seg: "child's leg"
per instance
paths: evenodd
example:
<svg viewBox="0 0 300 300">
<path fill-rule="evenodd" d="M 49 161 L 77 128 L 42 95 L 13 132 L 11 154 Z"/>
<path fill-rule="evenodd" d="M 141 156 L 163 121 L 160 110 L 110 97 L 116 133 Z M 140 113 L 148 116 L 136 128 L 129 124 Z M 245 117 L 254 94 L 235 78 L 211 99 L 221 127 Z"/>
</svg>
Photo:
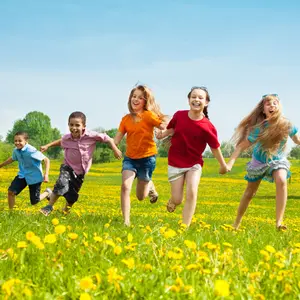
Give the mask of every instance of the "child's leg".
<svg viewBox="0 0 300 300">
<path fill-rule="evenodd" d="M 140 201 L 145 199 L 148 196 L 150 189 L 154 187 L 154 185 L 152 181 L 145 181 L 138 178 L 137 180 L 136 191 L 136 196 Z"/>
<path fill-rule="evenodd" d="M 8 203 L 9 209 L 13 209 L 15 204 L 15 196 L 16 196 L 14 192 L 9 190 L 8 191 Z"/>
<path fill-rule="evenodd" d="M 287 175 L 287 171 L 284 169 L 281 169 L 273 171 L 272 175 L 274 179 L 276 186 L 276 227 L 278 228 L 281 224 L 282 223 L 286 205 L 287 199 L 287 181 L 286 179 Z"/>
<path fill-rule="evenodd" d="M 50 188 L 46 188 L 44 192 L 40 194 L 40 201 L 44 200 L 42 199 L 48 198 L 49 201 L 50 197 L 50 194 L 51 196 L 52 190 Z"/>
<path fill-rule="evenodd" d="M 130 224 L 130 194 L 133 182 L 135 178 L 135 172 L 130 170 L 123 170 L 122 175 L 121 197 L 121 207 L 124 221 L 125 225 L 129 226 Z"/>
<path fill-rule="evenodd" d="M 170 182 L 171 186 L 171 197 L 169 200 L 167 204 L 167 209 L 169 212 L 173 212 L 177 206 L 181 204 L 183 200 L 183 192 L 185 177 L 185 175 L 183 175 L 175 180 Z"/>
<path fill-rule="evenodd" d="M 243 216 L 248 207 L 248 206 L 251 201 L 251 200 L 257 191 L 258 188 L 261 181 L 261 178 L 260 180 L 253 182 L 248 182 L 246 189 L 240 201 L 240 203 L 238 209 L 236 218 L 234 223 L 233 226 L 236 229 L 238 229 L 241 222 Z"/>
<path fill-rule="evenodd" d="M 183 211 L 183 223 L 189 226 L 190 224 L 195 211 L 197 200 L 198 185 L 199 185 L 201 174 L 201 169 L 199 170 L 189 170 L 186 174 L 185 176 L 186 180 L 186 200 Z"/>
</svg>

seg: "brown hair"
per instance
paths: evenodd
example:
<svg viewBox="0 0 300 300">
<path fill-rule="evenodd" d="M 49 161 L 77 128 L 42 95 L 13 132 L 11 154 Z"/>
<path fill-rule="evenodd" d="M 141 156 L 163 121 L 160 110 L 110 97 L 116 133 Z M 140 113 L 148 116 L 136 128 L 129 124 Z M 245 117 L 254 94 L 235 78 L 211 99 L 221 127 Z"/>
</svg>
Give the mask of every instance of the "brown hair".
<svg viewBox="0 0 300 300">
<path fill-rule="evenodd" d="M 203 90 L 206 94 L 206 99 L 209 104 L 210 100 L 210 96 L 208 91 L 207 88 L 202 86 L 200 87 L 195 86 L 194 88 L 193 86 L 187 96 L 189 100 L 191 95 L 191 94 L 194 90 L 198 89 Z M 208 106 L 205 106 L 203 110 L 203 112 L 206 118 L 209 119 L 208 114 Z"/>
<path fill-rule="evenodd" d="M 29 137 L 27 132 L 23 131 L 19 131 L 15 133 L 14 136 L 14 137 L 17 136 L 24 136 L 22 137 L 26 140 L 24 141 L 28 141 Z"/>
<path fill-rule="evenodd" d="M 234 144 L 238 145 L 247 138 L 251 131 L 256 128 L 259 128 L 260 130 L 258 137 L 255 143 L 260 143 L 262 148 L 266 153 L 269 158 L 273 155 L 275 155 L 280 147 L 282 142 L 285 141 L 284 148 L 286 145 L 286 141 L 288 137 L 291 126 L 290 121 L 283 117 L 282 112 L 282 108 L 281 104 L 277 95 L 267 95 L 262 97 L 260 101 L 252 111 L 241 121 L 236 129 L 234 134 L 232 140 Z M 267 119 L 263 111 L 265 102 L 277 100 L 279 106 L 277 111 L 273 112 L 271 116 Z"/>
<path fill-rule="evenodd" d="M 70 119 L 75 118 L 79 118 L 81 119 L 84 126 L 86 125 L 86 118 L 85 114 L 79 111 L 78 111 L 71 113 L 68 119 L 68 122 L 70 122 Z"/>
</svg>

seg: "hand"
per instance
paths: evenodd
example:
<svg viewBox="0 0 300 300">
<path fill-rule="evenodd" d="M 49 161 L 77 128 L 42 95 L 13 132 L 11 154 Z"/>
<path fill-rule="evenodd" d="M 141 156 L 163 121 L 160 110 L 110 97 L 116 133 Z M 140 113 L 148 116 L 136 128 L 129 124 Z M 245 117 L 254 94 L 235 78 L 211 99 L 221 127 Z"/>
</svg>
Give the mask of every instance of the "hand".
<svg viewBox="0 0 300 300">
<path fill-rule="evenodd" d="M 122 152 L 117 148 L 118 149 L 114 150 L 114 154 L 115 158 L 120 159 L 122 158 Z"/>
<path fill-rule="evenodd" d="M 40 151 L 43 152 L 47 151 L 49 147 L 46 145 L 40 147 Z"/>
<path fill-rule="evenodd" d="M 49 182 L 48 174 L 47 176 L 45 173 L 44 178 L 44 182 L 47 183 Z"/>
<path fill-rule="evenodd" d="M 230 172 L 233 166 L 233 163 L 235 162 L 230 161 L 227 163 L 227 168 L 229 173 Z"/>
<path fill-rule="evenodd" d="M 162 139 L 162 134 L 163 136 L 162 130 L 157 130 L 155 133 L 156 138 L 158 139 Z"/>
<path fill-rule="evenodd" d="M 223 174 L 221 175 L 228 173 L 226 172 L 230 172 L 230 171 L 227 166 L 228 165 L 223 165 L 225 166 L 220 166 L 219 170 L 219 174 Z"/>
</svg>

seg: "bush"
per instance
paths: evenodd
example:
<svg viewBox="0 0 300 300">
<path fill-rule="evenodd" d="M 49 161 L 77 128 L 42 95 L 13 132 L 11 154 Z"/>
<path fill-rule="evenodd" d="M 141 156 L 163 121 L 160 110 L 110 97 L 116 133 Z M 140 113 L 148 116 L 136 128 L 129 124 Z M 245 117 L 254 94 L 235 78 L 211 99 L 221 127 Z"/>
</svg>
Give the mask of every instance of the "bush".
<svg viewBox="0 0 300 300">
<path fill-rule="evenodd" d="M 8 158 L 12 156 L 12 152 L 14 148 L 15 147 L 11 144 L 3 142 L 0 142 L 0 161 L 2 162 L 8 159 Z"/>
</svg>

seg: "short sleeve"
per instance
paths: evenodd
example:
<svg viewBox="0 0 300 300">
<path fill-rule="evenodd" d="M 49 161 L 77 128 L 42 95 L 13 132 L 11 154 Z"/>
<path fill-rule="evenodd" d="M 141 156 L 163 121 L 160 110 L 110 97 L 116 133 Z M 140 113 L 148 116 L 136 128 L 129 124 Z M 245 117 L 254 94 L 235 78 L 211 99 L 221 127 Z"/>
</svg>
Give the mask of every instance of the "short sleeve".
<svg viewBox="0 0 300 300">
<path fill-rule="evenodd" d="M 289 136 L 292 137 L 298 133 L 298 128 L 296 126 L 292 125 L 289 132 Z"/>
<path fill-rule="evenodd" d="M 150 121 L 152 125 L 156 126 L 155 127 L 159 126 L 162 122 L 162 121 L 155 113 L 148 111 L 148 113 L 146 114 Z"/>
<path fill-rule="evenodd" d="M 105 142 L 104 143 L 109 141 L 110 139 L 110 137 L 105 133 L 99 133 L 95 131 L 89 131 L 88 133 L 89 137 L 93 138 L 93 140 L 101 142 Z"/>
<path fill-rule="evenodd" d="M 211 127 L 209 131 L 208 132 L 207 143 L 212 149 L 216 149 L 220 147 L 220 144 L 218 140 L 218 137 L 216 128 L 211 124 Z"/>
<path fill-rule="evenodd" d="M 252 130 L 248 136 L 248 138 L 247 138 L 250 143 L 254 143 L 258 137 L 258 136 L 260 132 L 260 128 L 258 127 L 256 128 L 255 128 Z"/>
<path fill-rule="evenodd" d="M 12 158 L 14 161 L 18 161 L 18 158 L 16 154 L 16 149 L 14 149 L 12 154 Z"/>
<path fill-rule="evenodd" d="M 170 128 L 174 129 L 176 127 L 177 119 L 177 111 L 173 116 L 169 123 L 168 122 L 167 129 L 172 129 Z"/>
<path fill-rule="evenodd" d="M 127 116 L 126 116 L 124 117 L 123 117 L 121 121 L 119 126 L 118 131 L 125 135 L 127 131 L 126 130 L 125 124 L 126 122 Z"/>
<path fill-rule="evenodd" d="M 33 151 L 31 154 L 31 157 L 36 160 L 41 161 L 43 161 L 45 159 L 45 155 L 40 152 L 41 151 L 35 150 L 37 151 Z"/>
</svg>

